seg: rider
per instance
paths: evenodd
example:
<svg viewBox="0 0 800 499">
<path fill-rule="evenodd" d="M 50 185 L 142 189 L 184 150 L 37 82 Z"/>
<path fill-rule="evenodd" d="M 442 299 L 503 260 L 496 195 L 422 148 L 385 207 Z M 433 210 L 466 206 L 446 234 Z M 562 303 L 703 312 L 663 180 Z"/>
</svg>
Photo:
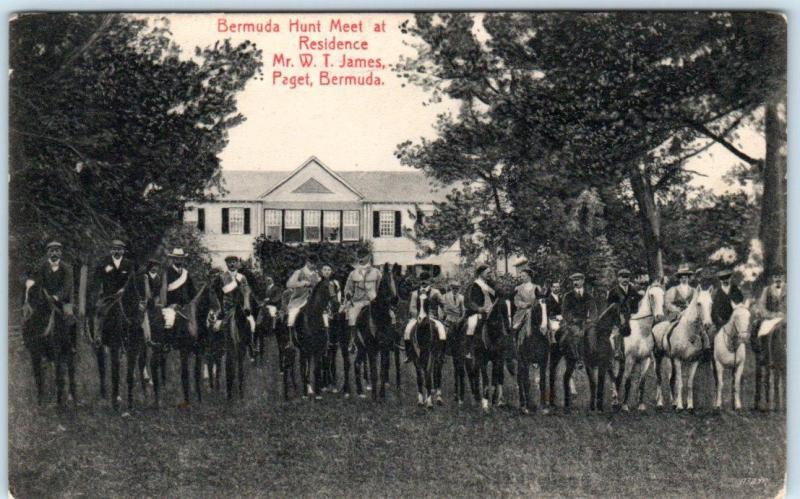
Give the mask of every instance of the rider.
<svg viewBox="0 0 800 499">
<path fill-rule="evenodd" d="M 433 323 L 438 335 L 439 341 L 446 341 L 446 330 L 443 323 L 436 318 L 436 314 L 439 306 L 443 301 L 442 295 L 439 290 L 431 286 L 430 281 L 430 274 L 427 272 L 422 272 L 419 277 L 419 287 L 411 293 L 409 305 L 409 320 L 405 328 L 403 337 L 406 355 L 406 363 L 411 362 L 413 349 L 411 342 L 411 335 L 417 323 L 427 317 Z"/>
<path fill-rule="evenodd" d="M 617 285 L 612 288 L 607 295 L 607 301 L 608 305 L 615 303 L 619 305 L 619 309 L 621 324 L 619 335 L 623 338 L 629 336 L 631 332 L 629 323 L 631 315 L 636 312 L 641 297 L 630 282 L 631 271 L 624 269 L 620 269 L 617 273 Z M 616 357 L 620 358 L 624 358 L 623 344 L 622 340 L 614 335 L 616 337 L 612 341 L 614 348 Z"/>
<path fill-rule="evenodd" d="M 757 341 L 759 334 L 765 335 L 774 328 L 774 323 L 771 328 L 765 321 L 772 321 L 776 319 L 783 319 L 785 322 L 786 312 L 786 300 L 787 292 L 784 280 L 785 280 L 783 268 L 779 267 L 774 270 L 770 279 L 770 285 L 764 288 L 755 306 L 755 314 L 756 319 L 753 325 L 753 333 L 751 336 L 751 341 L 754 348 L 758 348 Z"/>
<path fill-rule="evenodd" d="M 731 282 L 733 271 L 730 269 L 723 269 L 716 274 L 719 281 L 719 287 L 714 291 L 711 312 L 711 317 L 717 331 L 728 322 L 733 312 L 733 305 L 743 302 L 744 298 L 742 292 L 736 285 Z"/>
<path fill-rule="evenodd" d="M 265 278 L 265 287 L 264 298 L 262 304 L 262 310 L 266 311 L 266 316 L 260 319 L 265 320 L 267 316 L 274 327 L 274 321 L 281 306 L 281 301 L 282 291 L 279 286 L 275 286 L 273 278 L 269 276 Z"/>
<path fill-rule="evenodd" d="M 465 312 L 464 297 L 459 291 L 460 283 L 456 280 L 451 280 L 448 284 L 448 289 L 442 297 L 441 310 L 444 323 L 448 330 L 456 326 L 458 322 L 462 320 Z"/>
<path fill-rule="evenodd" d="M 539 300 L 539 295 L 542 291 L 539 286 L 533 283 L 535 273 L 531 267 L 525 267 L 520 270 L 523 283 L 515 287 L 514 302 L 516 309 L 512 322 L 512 329 L 516 331 L 521 330 L 521 338 L 529 336 L 532 332 L 532 324 L 530 323 L 531 309 Z M 547 317 L 543 317 L 543 321 L 547 321 Z M 541 332 L 546 333 L 546 329 Z"/>
<path fill-rule="evenodd" d="M 495 300 L 496 292 L 493 287 L 491 278 L 492 272 L 491 268 L 485 264 L 479 264 L 475 272 L 476 279 L 468 286 L 466 297 L 466 307 L 468 311 L 466 327 L 466 358 L 471 360 L 474 344 L 474 336 L 490 311 Z"/>
<path fill-rule="evenodd" d="M 236 255 L 228 255 L 225 259 L 227 270 L 217 275 L 212 282 L 210 287 L 212 304 L 211 309 L 216 312 L 218 318 L 226 332 L 224 338 L 227 345 L 226 351 L 233 353 L 237 348 L 241 349 L 244 344 L 248 343 L 252 335 L 247 333 L 249 327 L 250 334 L 255 328 L 255 322 L 252 315 L 250 298 L 251 290 L 247 279 L 244 274 L 239 271 L 240 261 Z M 227 399 L 232 399 L 234 382 L 232 373 L 226 370 Z M 226 361 L 226 365 L 232 365 L 233 362 Z"/>
<path fill-rule="evenodd" d="M 288 311 L 286 324 L 292 337 L 295 338 L 296 334 L 294 326 L 298 313 L 307 302 L 311 292 L 314 287 L 321 279 L 317 271 L 318 258 L 316 254 L 308 253 L 305 259 L 305 263 L 303 267 L 293 272 L 286 285 L 287 289 L 292 290 L 292 294 L 289 302 L 287 306 Z"/>
<path fill-rule="evenodd" d="M 100 264 L 95 270 L 93 287 L 95 294 L 95 331 L 100 333 L 99 337 L 95 336 L 96 355 L 101 379 L 100 386 L 101 397 L 106 398 L 105 375 L 105 357 L 104 346 L 108 346 L 111 354 L 112 372 L 112 404 L 114 409 L 118 409 L 119 381 L 119 361 L 120 349 L 127 334 L 127 328 L 131 326 L 127 321 L 125 310 L 133 310 L 138 304 L 129 302 L 135 295 L 125 292 L 133 278 L 134 270 L 133 262 L 124 257 L 126 245 L 120 240 L 113 240 L 111 244 L 110 255 L 101 260 Z M 115 320 L 115 324 L 108 324 L 109 320 Z"/>
<path fill-rule="evenodd" d="M 665 295 L 665 307 L 668 321 L 674 321 L 683 311 L 693 299 L 694 289 L 689 283 L 694 274 L 691 271 L 688 266 L 684 264 L 679 266 L 676 276 L 678 280 L 678 284 L 670 288 Z"/>
<path fill-rule="evenodd" d="M 75 337 L 70 333 L 69 341 L 59 345 L 47 345 L 45 336 L 47 328 L 52 328 L 49 339 L 65 337 L 64 330 L 74 325 L 74 286 L 72 266 L 62 261 L 62 243 L 52 240 L 46 247 L 47 258 L 26 281 L 25 300 L 23 307 L 23 336 L 25 344 L 31 354 L 37 391 L 37 402 L 43 404 L 44 390 L 42 362 L 42 354 L 50 346 L 75 351 Z M 56 372 L 57 400 L 60 406 L 63 400 L 63 374 L 62 365 L 57 365 Z M 38 284 L 42 294 L 31 293 L 31 288 Z M 70 381 L 71 396 L 75 398 L 74 381 Z"/>
<path fill-rule="evenodd" d="M 372 257 L 369 249 L 362 247 L 357 250 L 357 262 L 348 277 L 344 288 L 345 306 L 350 333 L 349 338 L 356 338 L 356 325 L 359 313 L 366 306 L 377 296 L 378 285 L 382 277 L 381 271 L 371 265 Z"/>
<path fill-rule="evenodd" d="M 558 279 L 555 278 L 551 280 L 550 287 L 546 297 L 546 305 L 548 316 L 548 320 L 560 324 L 563 319 L 562 314 L 562 307 L 561 284 Z M 555 343 L 555 332 L 556 328 L 552 327 L 548 327 L 548 338 L 551 344 Z"/>
<path fill-rule="evenodd" d="M 592 296 L 591 292 L 584 287 L 585 279 L 584 273 L 576 272 L 569 277 L 573 284 L 573 289 L 565 294 L 562 307 L 563 319 L 563 328 L 566 332 L 562 339 L 562 343 L 574 338 L 581 339 L 583 336 L 585 327 L 596 314 L 596 304 Z M 572 353 L 577 360 L 576 367 L 580 370 L 583 365 L 582 358 L 578 341 L 569 341 L 567 344 L 571 345 Z"/>
<path fill-rule="evenodd" d="M 188 271 L 184 266 L 184 262 L 187 256 L 183 249 L 178 247 L 173 249 L 168 256 L 170 263 L 163 274 L 160 300 L 164 305 L 163 313 L 165 321 L 165 329 L 172 330 L 168 337 L 172 347 L 179 350 L 182 388 L 184 397 L 178 408 L 184 410 L 189 408 L 189 382 L 188 359 L 192 344 L 192 339 L 189 334 L 187 321 L 181 310 L 194 299 L 195 287 L 192 279 Z"/>
</svg>

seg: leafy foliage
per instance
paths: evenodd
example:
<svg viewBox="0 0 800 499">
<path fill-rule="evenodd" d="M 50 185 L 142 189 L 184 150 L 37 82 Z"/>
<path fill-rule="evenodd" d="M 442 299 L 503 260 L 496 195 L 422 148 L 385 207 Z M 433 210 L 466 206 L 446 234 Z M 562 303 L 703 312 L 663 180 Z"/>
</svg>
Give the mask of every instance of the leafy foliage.
<svg viewBox="0 0 800 499">
<path fill-rule="evenodd" d="M 171 39 L 167 21 L 152 22 L 117 14 L 47 14 L 23 14 L 11 21 L 10 50 L 10 206 L 11 236 L 18 252 L 13 257 L 25 261 L 42 253 L 44 242 L 55 237 L 63 242 L 68 252 L 81 260 L 105 248 L 109 239 L 122 238 L 140 260 L 154 253 L 167 229 L 178 222 L 186 201 L 204 199 L 208 188 L 220 180 L 218 153 L 227 145 L 229 129 L 245 120 L 236 107 L 236 96 L 261 69 L 261 50 L 248 41 L 235 45 L 226 39 L 206 48 L 197 48 L 190 59 L 181 58 L 179 48 Z"/>
</svg>

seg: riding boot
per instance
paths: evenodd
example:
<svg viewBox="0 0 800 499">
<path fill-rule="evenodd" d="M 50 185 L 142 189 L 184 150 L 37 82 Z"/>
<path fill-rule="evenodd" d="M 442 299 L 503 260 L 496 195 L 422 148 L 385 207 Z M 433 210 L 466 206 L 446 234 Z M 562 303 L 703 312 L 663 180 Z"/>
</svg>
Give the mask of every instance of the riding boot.
<svg viewBox="0 0 800 499">
<path fill-rule="evenodd" d="M 415 354 L 411 340 L 404 340 L 404 345 L 405 359 L 404 363 L 411 363 L 413 360 Z"/>
</svg>

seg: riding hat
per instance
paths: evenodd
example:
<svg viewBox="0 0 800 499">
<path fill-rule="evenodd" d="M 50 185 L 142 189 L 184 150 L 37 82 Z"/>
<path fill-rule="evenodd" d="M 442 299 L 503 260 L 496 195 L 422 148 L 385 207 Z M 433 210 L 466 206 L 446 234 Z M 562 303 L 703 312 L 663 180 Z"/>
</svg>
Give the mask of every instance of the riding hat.
<svg viewBox="0 0 800 499">
<path fill-rule="evenodd" d="M 174 248 L 171 253 L 167 255 L 171 258 L 185 258 L 188 256 L 187 255 L 182 248 Z"/>
<path fill-rule="evenodd" d="M 364 247 L 361 247 L 357 249 L 356 255 L 358 259 L 361 259 L 366 257 L 370 255 L 370 253 L 369 249 Z"/>
<path fill-rule="evenodd" d="M 570 275 L 570 280 L 574 280 L 585 279 L 585 275 L 583 273 L 577 272 Z"/>
<path fill-rule="evenodd" d="M 319 257 L 314 253 L 307 253 L 305 256 L 305 261 L 308 262 L 314 263 L 318 263 L 319 259 Z"/>
<path fill-rule="evenodd" d="M 718 271 L 716 275 L 718 279 L 727 279 L 731 277 L 733 273 L 733 269 L 725 269 Z"/>
<path fill-rule="evenodd" d="M 147 270 L 149 270 L 154 267 L 156 266 L 160 266 L 160 261 L 154 258 L 149 258 L 146 265 Z"/>
<path fill-rule="evenodd" d="M 427 272 L 423 272 L 419 275 L 419 279 L 421 283 L 424 283 L 430 280 L 431 277 L 429 273 Z"/>
<path fill-rule="evenodd" d="M 114 248 L 126 248 L 126 246 L 124 242 L 118 239 L 115 239 L 111 241 L 111 247 Z"/>
<path fill-rule="evenodd" d="M 694 275 L 694 274 L 690 269 L 688 265 L 689 264 L 681 264 L 678 268 L 675 275 L 679 277 L 683 275 L 690 276 Z"/>
<path fill-rule="evenodd" d="M 535 277 L 536 273 L 532 267 L 528 266 L 524 266 L 519 269 L 520 272 L 524 272 L 527 273 L 533 280 Z"/>
<path fill-rule="evenodd" d="M 619 277 L 629 277 L 632 275 L 631 274 L 630 270 L 626 269 L 623 268 L 623 269 L 618 270 L 617 275 Z"/>
<path fill-rule="evenodd" d="M 235 255 L 229 255 L 224 258 L 226 263 L 232 261 L 237 262 L 239 261 L 239 257 Z"/>
<path fill-rule="evenodd" d="M 447 283 L 451 286 L 460 286 L 460 282 L 456 280 L 452 280 Z"/>
<path fill-rule="evenodd" d="M 486 264 L 480 264 L 476 267 L 475 274 L 476 276 L 480 276 L 485 270 L 489 268 L 490 267 Z"/>
<path fill-rule="evenodd" d="M 60 242 L 56 241 L 51 241 L 46 245 L 46 249 L 55 248 L 62 248 L 63 246 Z"/>
<path fill-rule="evenodd" d="M 781 265 L 778 265 L 773 269 L 772 276 L 781 276 L 785 274 L 785 270 L 784 269 Z"/>
</svg>

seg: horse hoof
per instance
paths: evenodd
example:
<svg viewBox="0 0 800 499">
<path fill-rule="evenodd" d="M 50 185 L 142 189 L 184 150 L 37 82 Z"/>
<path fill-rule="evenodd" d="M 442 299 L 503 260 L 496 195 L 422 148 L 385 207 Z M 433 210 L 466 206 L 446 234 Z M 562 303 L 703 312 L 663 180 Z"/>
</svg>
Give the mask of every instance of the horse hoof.
<svg viewBox="0 0 800 499">
<path fill-rule="evenodd" d="M 443 400 L 441 396 L 437 396 L 436 401 L 435 399 L 436 405 L 442 406 L 444 404 Z"/>
<path fill-rule="evenodd" d="M 529 415 L 530 413 L 530 411 L 526 408 L 524 407 L 520 409 L 520 413 L 523 415 Z"/>
<path fill-rule="evenodd" d="M 357 396 L 362 399 L 366 399 L 367 398 L 366 394 L 362 393 Z"/>
<path fill-rule="evenodd" d="M 366 387 L 367 392 L 368 391 L 372 391 L 372 386 L 368 384 Z"/>
<path fill-rule="evenodd" d="M 458 406 L 461 407 L 464 405 L 464 401 L 462 400 L 458 400 L 457 403 Z"/>
<path fill-rule="evenodd" d="M 335 394 L 339 393 L 339 390 L 335 388 L 331 388 L 330 391 L 330 393 Z"/>
<path fill-rule="evenodd" d="M 485 399 L 481 399 L 481 408 L 483 411 L 488 413 L 489 411 L 489 403 L 488 399 L 483 398 Z"/>
<path fill-rule="evenodd" d="M 345 392 L 343 395 L 345 399 L 349 399 L 350 397 L 350 393 Z"/>
<path fill-rule="evenodd" d="M 622 411 L 628 413 L 626 412 L 630 412 L 629 406 L 627 404 L 623 404 L 622 407 Z"/>
<path fill-rule="evenodd" d="M 647 409 L 646 405 L 643 403 L 641 404 L 639 404 L 638 408 L 637 408 L 639 412 L 645 412 Z"/>
<path fill-rule="evenodd" d="M 315 395 L 315 400 L 319 401 L 323 400 L 323 397 L 321 395 L 317 395 L 316 397 Z"/>
</svg>

